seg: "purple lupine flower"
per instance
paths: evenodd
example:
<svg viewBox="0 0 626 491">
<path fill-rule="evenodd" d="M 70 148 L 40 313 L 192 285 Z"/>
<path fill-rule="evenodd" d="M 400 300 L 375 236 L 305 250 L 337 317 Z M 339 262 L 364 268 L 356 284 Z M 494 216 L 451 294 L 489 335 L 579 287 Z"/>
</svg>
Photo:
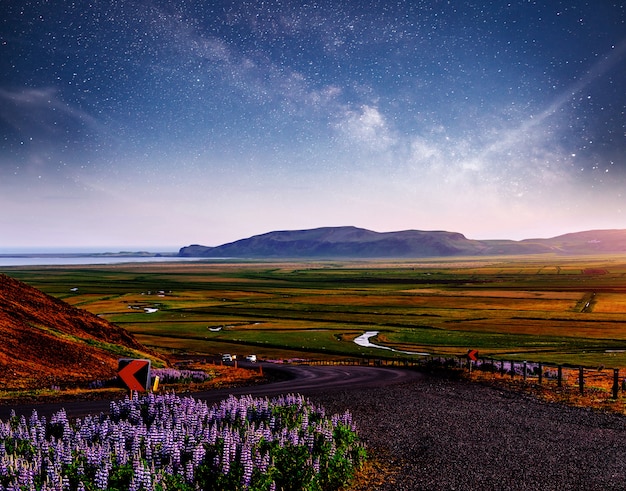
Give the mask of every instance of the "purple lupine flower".
<svg viewBox="0 0 626 491">
<path fill-rule="evenodd" d="M 307 432 L 304 438 L 304 442 L 308 449 L 310 453 L 313 453 L 315 440 L 315 436 L 313 432 L 309 431 L 310 432 Z"/>
<path fill-rule="evenodd" d="M 19 476 L 24 487 L 28 488 L 31 474 L 45 477 L 39 491 L 49 489 L 59 491 L 69 482 L 63 474 L 63 467 L 79 454 L 96 478 L 87 484 L 85 470 L 80 462 L 76 474 L 82 484 L 80 489 L 88 488 L 107 489 L 110 472 L 117 466 L 132 461 L 133 468 L 130 489 L 151 490 L 155 485 L 163 486 L 165 474 L 182 473 L 192 486 L 197 468 L 204 464 L 227 475 L 236 461 L 242 466 L 242 488 L 254 486 L 253 479 L 255 468 L 262 474 L 275 465 L 271 449 L 260 451 L 262 442 L 295 446 L 307 445 L 310 458 L 301 464 L 316 472 L 328 457 L 314 444 L 319 440 L 330 443 L 331 452 L 338 452 L 333 440 L 333 430 L 339 425 L 354 426 L 349 413 L 324 420 L 323 409 L 313 406 L 301 396 L 292 394 L 275 399 L 255 399 L 249 396 L 238 399 L 230 397 L 218 405 L 209 407 L 205 403 L 188 398 L 180 398 L 170 393 L 123 400 L 111 404 L 111 415 L 85 418 L 70 425 L 65 412 L 59 412 L 51 418 L 49 425 L 35 413 L 28 420 L 23 417 L 10 425 L 0 421 L 0 476 Z M 34 453 L 7 459 L 3 440 L 9 438 L 29 442 L 28 448 L 35 448 Z M 14 480 L 7 489 L 19 489 L 19 483 Z M 205 463 L 209 450 L 213 457 Z M 280 414 L 288 414 L 283 421 Z"/>
<path fill-rule="evenodd" d="M 26 487 L 29 489 L 34 489 L 34 472 L 30 467 L 27 462 L 22 462 L 18 470 L 18 475 L 17 480 L 20 486 Z"/>
<path fill-rule="evenodd" d="M 252 455 L 253 465 L 254 468 L 259 470 L 259 472 L 263 474 L 267 472 L 269 465 L 270 460 L 268 452 L 261 452 L 258 448 L 254 447 Z"/>
<path fill-rule="evenodd" d="M 129 487 L 129 491 L 138 491 L 142 489 L 152 489 L 152 481 L 150 472 L 145 468 L 144 464 L 140 458 L 136 458 L 133 462 L 133 473 Z"/>
<path fill-rule="evenodd" d="M 228 475 L 230 471 L 231 455 L 231 449 L 232 439 L 230 433 L 226 432 L 223 436 L 223 447 L 221 463 L 222 469 L 222 474 Z"/>
<path fill-rule="evenodd" d="M 243 468 L 242 483 L 244 489 L 248 489 L 250 485 L 251 480 L 254 467 L 251 451 L 249 444 L 244 444 L 241 450 L 240 457 L 239 461 Z"/>
<path fill-rule="evenodd" d="M 196 370 L 180 370 L 169 368 L 165 368 L 163 369 L 152 369 L 152 374 L 154 377 L 158 376 L 163 383 L 170 383 L 193 382 L 200 383 L 208 380 L 211 376 L 204 371 Z"/>
<path fill-rule="evenodd" d="M 318 474 L 319 474 L 320 470 L 320 460 L 319 456 L 313 459 L 312 467 L 313 467 L 315 473 Z"/>
<path fill-rule="evenodd" d="M 206 450 L 203 444 L 198 444 L 194 447 L 192 455 L 192 462 L 195 467 L 196 467 L 200 466 L 206 454 Z"/>
<path fill-rule="evenodd" d="M 142 441 L 145 435 L 145 431 L 141 431 L 141 429 L 140 429 L 135 432 L 131 438 L 131 444 L 130 453 L 134 455 L 138 453 L 140 449 Z"/>
<path fill-rule="evenodd" d="M 108 487 L 108 483 L 109 471 L 106 465 L 103 465 L 96 470 L 95 478 L 94 483 L 97 489 L 102 490 L 106 490 Z"/>
<path fill-rule="evenodd" d="M 194 467 L 193 462 L 189 461 L 185 464 L 185 469 L 184 473 L 185 479 L 188 483 L 193 483 L 194 481 Z"/>
</svg>

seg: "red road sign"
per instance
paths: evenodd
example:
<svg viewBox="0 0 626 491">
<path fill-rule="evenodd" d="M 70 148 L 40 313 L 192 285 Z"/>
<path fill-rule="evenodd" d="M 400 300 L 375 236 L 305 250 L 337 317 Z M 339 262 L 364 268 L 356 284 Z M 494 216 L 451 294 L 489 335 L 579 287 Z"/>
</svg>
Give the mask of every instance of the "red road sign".
<svg viewBox="0 0 626 491">
<path fill-rule="evenodd" d="M 472 361 L 476 361 L 478 360 L 477 355 L 478 355 L 478 351 L 476 350 L 469 350 L 467 354 L 468 358 Z"/>
<path fill-rule="evenodd" d="M 118 362 L 118 375 L 131 391 L 144 391 L 148 390 L 150 379 L 150 360 L 140 359 L 120 359 Z"/>
</svg>

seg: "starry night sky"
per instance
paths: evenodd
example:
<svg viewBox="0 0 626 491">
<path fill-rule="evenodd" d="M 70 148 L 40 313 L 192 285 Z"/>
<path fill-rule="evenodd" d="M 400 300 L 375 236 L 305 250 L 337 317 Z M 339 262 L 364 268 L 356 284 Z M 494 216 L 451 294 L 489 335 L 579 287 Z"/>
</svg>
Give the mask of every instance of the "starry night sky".
<svg viewBox="0 0 626 491">
<path fill-rule="evenodd" d="M 590 229 L 626 227 L 626 9 L 621 1 L 372 1 L 178 1 L 18 1 L 0 3 L 0 252 L 20 247 L 172 250 L 194 243 L 217 245 L 267 231 L 350 225 L 381 231 L 413 229 L 458 231 L 470 238 L 532 238 Z"/>
</svg>

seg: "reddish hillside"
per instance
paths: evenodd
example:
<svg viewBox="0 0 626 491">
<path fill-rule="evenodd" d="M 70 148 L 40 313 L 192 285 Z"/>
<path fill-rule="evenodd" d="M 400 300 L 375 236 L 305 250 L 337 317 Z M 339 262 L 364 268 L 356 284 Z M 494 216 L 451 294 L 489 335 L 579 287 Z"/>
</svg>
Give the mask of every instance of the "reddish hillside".
<svg viewBox="0 0 626 491">
<path fill-rule="evenodd" d="M 0 345 L 0 389 L 35 388 L 48 388 L 54 385 L 64 386 L 98 380 L 106 380 L 116 376 L 119 357 L 147 357 L 147 349 L 138 343 L 130 333 L 86 311 L 78 309 L 8 276 L 0 274 L 0 334 L 2 341 Z"/>
</svg>

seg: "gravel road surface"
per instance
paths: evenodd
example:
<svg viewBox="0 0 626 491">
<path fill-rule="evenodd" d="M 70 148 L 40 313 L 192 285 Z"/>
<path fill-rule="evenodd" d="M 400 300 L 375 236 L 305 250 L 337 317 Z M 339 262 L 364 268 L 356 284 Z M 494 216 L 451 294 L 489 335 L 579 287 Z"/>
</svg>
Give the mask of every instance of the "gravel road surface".
<svg viewBox="0 0 626 491">
<path fill-rule="evenodd" d="M 622 490 L 626 489 L 626 417 L 542 402 L 534 398 L 479 384 L 431 377 L 426 377 L 409 383 L 369 389 L 349 390 L 310 397 L 331 412 L 351 411 L 364 441 L 372 453 L 396 469 L 385 483 L 362 488 L 393 491 L 412 490 Z"/>
</svg>

